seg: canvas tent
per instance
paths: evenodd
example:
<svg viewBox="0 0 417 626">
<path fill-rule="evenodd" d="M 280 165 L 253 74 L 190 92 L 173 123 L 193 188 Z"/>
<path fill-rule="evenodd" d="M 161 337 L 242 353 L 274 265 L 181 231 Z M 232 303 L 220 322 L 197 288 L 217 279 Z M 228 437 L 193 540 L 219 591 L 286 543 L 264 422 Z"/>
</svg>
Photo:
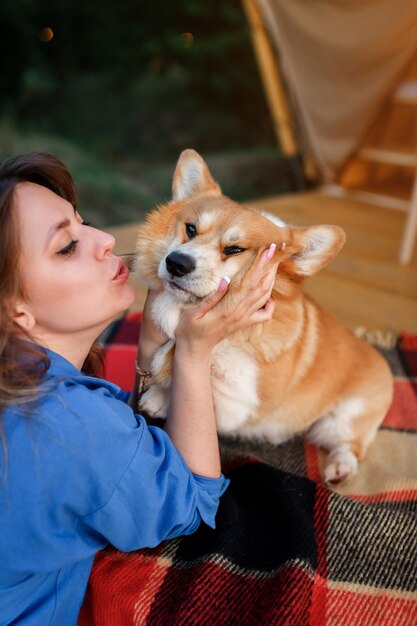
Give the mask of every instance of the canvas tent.
<svg viewBox="0 0 417 626">
<path fill-rule="evenodd" d="M 401 262 L 408 262 L 411 256 L 417 228 L 417 187 L 415 183 L 417 167 L 417 4 L 415 0 L 311 0 L 243 0 L 248 18 L 269 104 L 283 152 L 292 160 L 301 158 L 303 173 L 320 181 L 327 193 L 348 194 L 395 209 L 405 209 L 408 215 L 399 254 Z"/>
</svg>

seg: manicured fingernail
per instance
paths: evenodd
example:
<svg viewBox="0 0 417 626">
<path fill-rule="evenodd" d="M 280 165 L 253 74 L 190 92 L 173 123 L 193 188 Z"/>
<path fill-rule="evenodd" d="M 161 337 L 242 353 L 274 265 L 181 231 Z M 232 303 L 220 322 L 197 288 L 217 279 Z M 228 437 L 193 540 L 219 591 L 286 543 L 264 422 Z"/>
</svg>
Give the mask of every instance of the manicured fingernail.
<svg viewBox="0 0 417 626">
<path fill-rule="evenodd" d="M 223 276 L 220 281 L 218 288 L 218 291 L 221 292 L 226 290 L 231 281 L 231 279 L 227 276 Z"/>
<path fill-rule="evenodd" d="M 281 251 L 285 250 L 286 246 L 287 245 L 285 241 L 283 241 L 280 245 L 280 249 Z"/>
<path fill-rule="evenodd" d="M 266 256 L 268 260 L 272 259 L 272 258 L 274 255 L 276 248 L 276 244 L 272 242 L 267 252 Z"/>
</svg>

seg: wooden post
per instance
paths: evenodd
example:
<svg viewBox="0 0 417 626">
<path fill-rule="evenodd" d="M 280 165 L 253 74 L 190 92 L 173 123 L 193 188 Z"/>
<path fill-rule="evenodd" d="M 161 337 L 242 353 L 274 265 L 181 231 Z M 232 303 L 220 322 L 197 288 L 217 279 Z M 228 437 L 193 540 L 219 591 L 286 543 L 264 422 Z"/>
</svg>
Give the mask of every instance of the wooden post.
<svg viewBox="0 0 417 626">
<path fill-rule="evenodd" d="M 262 15 L 256 0 L 242 0 L 251 32 L 252 41 L 268 103 L 272 117 L 276 136 L 284 156 L 291 158 L 298 154 L 299 150 L 294 134 L 293 122 L 280 69 L 276 59 L 276 55 L 269 38 Z"/>
<path fill-rule="evenodd" d="M 250 28 L 252 41 L 273 123 L 275 134 L 278 142 L 287 161 L 296 190 L 303 190 L 307 187 L 303 161 L 295 135 L 293 121 L 279 65 L 276 58 L 276 54 L 272 46 L 257 0 L 242 0 L 244 8 Z"/>
</svg>

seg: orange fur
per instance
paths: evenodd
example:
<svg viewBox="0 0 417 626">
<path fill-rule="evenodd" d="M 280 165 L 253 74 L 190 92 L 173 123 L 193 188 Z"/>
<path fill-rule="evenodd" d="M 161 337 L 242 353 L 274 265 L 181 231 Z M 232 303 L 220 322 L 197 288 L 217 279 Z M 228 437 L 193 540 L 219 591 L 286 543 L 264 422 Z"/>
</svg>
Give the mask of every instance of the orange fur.
<svg viewBox="0 0 417 626">
<path fill-rule="evenodd" d="M 214 291 L 223 275 L 232 277 L 228 293 L 219 306 L 234 308 L 246 288 L 245 275 L 256 256 L 273 242 L 277 244 L 276 256 L 280 262 L 273 293 L 276 304 L 273 320 L 241 331 L 221 343 L 213 353 L 213 395 L 220 431 L 248 437 L 261 437 L 278 442 L 300 432 L 306 432 L 314 442 L 328 450 L 329 458 L 324 477 L 330 482 L 342 479 L 355 472 L 355 458 L 362 458 L 390 404 L 392 396 L 392 378 L 386 362 L 374 349 L 347 330 L 302 291 L 304 277 L 317 272 L 333 258 L 344 244 L 345 235 L 338 226 L 293 227 L 277 225 L 253 208 L 239 205 L 223 195 L 200 156 L 188 149 L 180 157 L 174 176 L 174 200 L 152 212 L 138 232 L 136 267 L 139 277 L 152 287 L 163 284 L 169 294 L 154 311 L 154 317 L 173 339 L 180 308 L 192 306 Z M 166 258 L 172 251 L 192 260 L 196 268 L 183 275 L 173 276 L 167 270 Z M 160 360 L 154 368 L 155 380 L 169 389 L 172 352 L 168 359 Z M 247 393 L 249 407 L 244 422 L 234 425 L 233 406 L 238 413 L 240 399 L 232 394 Z M 249 382 L 254 376 L 253 388 L 232 389 L 233 376 L 239 375 L 239 366 Z M 152 391 L 143 401 L 155 410 L 161 405 L 151 399 Z M 237 245 L 245 250 L 231 254 L 229 249 Z M 187 224 L 196 228 L 196 235 L 189 236 Z"/>
</svg>

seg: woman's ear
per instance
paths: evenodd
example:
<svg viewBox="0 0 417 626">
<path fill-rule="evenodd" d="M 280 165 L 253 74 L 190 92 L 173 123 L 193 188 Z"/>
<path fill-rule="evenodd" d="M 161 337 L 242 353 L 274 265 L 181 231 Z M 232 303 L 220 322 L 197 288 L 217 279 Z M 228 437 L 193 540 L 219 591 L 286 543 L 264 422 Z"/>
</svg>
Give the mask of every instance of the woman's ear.
<svg viewBox="0 0 417 626">
<path fill-rule="evenodd" d="M 182 152 L 178 160 L 174 174 L 173 181 L 173 200 L 175 201 L 184 199 L 202 193 L 210 192 L 220 196 L 221 191 L 219 186 L 212 177 L 206 163 L 200 155 L 194 150 L 188 149 Z"/>
<path fill-rule="evenodd" d="M 12 320 L 26 332 L 31 333 L 36 324 L 36 321 L 28 306 L 25 303 L 21 302 L 14 305 L 11 309 L 10 315 Z"/>
</svg>

